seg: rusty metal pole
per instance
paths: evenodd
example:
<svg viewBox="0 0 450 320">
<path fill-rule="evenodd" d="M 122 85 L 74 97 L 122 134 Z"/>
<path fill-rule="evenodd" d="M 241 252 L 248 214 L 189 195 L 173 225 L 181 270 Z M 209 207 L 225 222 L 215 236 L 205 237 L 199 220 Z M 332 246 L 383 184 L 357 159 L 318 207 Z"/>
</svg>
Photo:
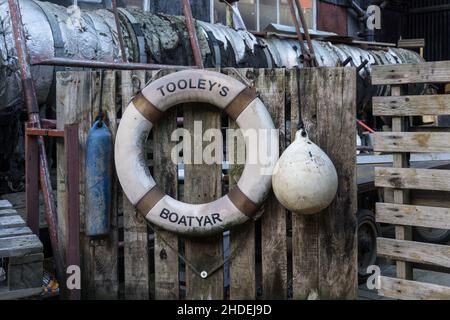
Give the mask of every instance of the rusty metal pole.
<svg viewBox="0 0 450 320">
<path fill-rule="evenodd" d="M 118 36 L 121 53 L 122 60 L 123 62 L 127 62 L 126 56 L 124 43 L 122 31 L 120 26 L 119 13 L 118 15 L 117 4 L 117 0 L 112 0 L 112 10 L 114 15 Z"/>
<path fill-rule="evenodd" d="M 292 18 L 296 31 L 301 53 L 303 56 L 307 65 L 310 66 L 310 61 L 309 56 L 307 52 L 307 50 L 305 46 L 303 36 L 301 31 L 299 22 L 297 18 L 296 12 L 293 0 L 288 0 L 291 14 Z"/>
<path fill-rule="evenodd" d="M 302 25 L 309 50 L 309 54 L 312 65 L 312 66 L 317 67 L 318 65 L 315 55 L 314 49 L 312 45 L 311 38 L 310 38 L 308 26 L 305 18 L 303 12 L 300 0 L 296 0 L 297 7 L 300 20 L 300 21 Z"/>
<path fill-rule="evenodd" d="M 30 125 L 37 128 L 41 127 L 38 104 L 30 67 L 29 60 L 27 53 L 24 30 L 18 0 L 8 0 L 12 26 L 20 71 L 24 100 L 26 104 L 28 113 L 28 121 Z M 40 181 L 46 212 L 46 219 L 48 226 L 56 269 L 56 274 L 59 280 L 63 281 L 64 277 L 62 256 L 60 254 L 58 243 L 57 226 L 56 205 L 52 189 L 49 170 L 43 137 L 36 137 L 38 146 L 39 154 Z"/>
<path fill-rule="evenodd" d="M 201 54 L 197 37 L 195 28 L 193 24 L 193 19 L 190 5 L 189 0 L 182 0 L 184 13 L 185 18 L 191 45 L 193 52 L 196 66 L 199 68 L 203 68 L 203 60 Z"/>
</svg>

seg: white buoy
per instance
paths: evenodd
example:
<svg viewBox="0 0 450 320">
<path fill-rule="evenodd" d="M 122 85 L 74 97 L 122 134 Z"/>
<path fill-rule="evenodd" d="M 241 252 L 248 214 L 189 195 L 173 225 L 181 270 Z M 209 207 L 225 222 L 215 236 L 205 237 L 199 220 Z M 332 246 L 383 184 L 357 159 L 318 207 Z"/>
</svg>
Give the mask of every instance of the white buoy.
<svg viewBox="0 0 450 320">
<path fill-rule="evenodd" d="M 296 134 L 294 142 L 287 148 L 281 156 L 276 164 L 272 180 L 273 189 L 277 198 L 284 207 L 293 212 L 301 214 L 313 214 L 319 212 L 329 206 L 336 194 L 338 185 L 338 179 L 336 170 L 332 162 L 325 152 L 310 140 L 304 130 L 299 130 Z"/>
</svg>

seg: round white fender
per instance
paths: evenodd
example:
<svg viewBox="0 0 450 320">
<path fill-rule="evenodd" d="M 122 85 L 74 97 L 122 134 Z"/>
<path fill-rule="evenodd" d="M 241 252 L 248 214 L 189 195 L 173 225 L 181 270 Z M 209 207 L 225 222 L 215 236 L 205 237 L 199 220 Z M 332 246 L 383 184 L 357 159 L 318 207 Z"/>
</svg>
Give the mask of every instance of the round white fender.
<svg viewBox="0 0 450 320">
<path fill-rule="evenodd" d="M 270 115 L 262 102 L 257 96 L 255 90 L 230 77 L 220 73 L 203 70 L 187 70 L 170 74 L 151 83 L 132 99 L 122 117 L 117 133 L 115 145 L 115 162 L 118 178 L 125 193 L 130 201 L 147 220 L 164 229 L 186 235 L 208 235 L 226 230 L 251 218 L 255 219 L 260 205 L 271 188 L 271 175 L 279 154 L 278 136 Z M 198 204 L 189 204 L 178 201 L 163 193 L 154 180 L 147 167 L 143 150 L 144 144 L 153 125 L 163 116 L 165 111 L 175 105 L 190 102 L 209 103 L 227 112 L 230 117 L 235 120 L 245 136 L 247 130 L 255 132 L 263 128 L 267 134 L 258 135 L 258 149 L 268 150 L 264 161 L 257 160 L 256 163 L 249 163 L 249 139 L 245 139 L 246 147 L 246 163 L 238 184 L 226 195 L 210 203 Z"/>
<path fill-rule="evenodd" d="M 335 197 L 338 187 L 338 178 L 336 170 L 331 160 L 326 153 L 310 140 L 305 131 L 299 130 L 296 134 L 294 142 L 284 151 L 277 163 L 272 178 L 272 184 L 275 195 L 282 205 L 295 213 L 304 214 L 312 214 L 317 213 L 328 207 Z"/>
</svg>

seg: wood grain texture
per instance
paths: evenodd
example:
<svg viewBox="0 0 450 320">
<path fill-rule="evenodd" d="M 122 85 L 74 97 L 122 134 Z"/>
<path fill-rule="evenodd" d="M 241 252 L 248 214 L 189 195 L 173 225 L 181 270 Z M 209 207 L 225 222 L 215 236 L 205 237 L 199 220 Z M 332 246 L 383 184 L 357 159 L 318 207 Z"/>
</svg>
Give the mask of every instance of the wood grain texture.
<svg viewBox="0 0 450 320">
<path fill-rule="evenodd" d="M 171 135 L 177 128 L 177 107 L 173 107 L 166 112 L 163 118 L 155 126 L 153 130 L 153 156 L 154 166 L 153 170 L 154 178 L 158 186 L 160 186 L 165 193 L 178 200 L 178 171 L 177 163 L 173 163 L 171 157 L 171 152 L 178 142 L 171 140 Z M 163 300 L 169 299 L 174 300 L 179 299 L 180 288 L 179 287 L 179 261 L 177 251 L 179 250 L 178 235 L 158 228 L 155 232 L 155 253 L 154 257 L 155 265 L 155 298 Z M 160 72 L 158 78 L 170 72 Z"/>
<path fill-rule="evenodd" d="M 373 102 L 373 114 L 377 116 L 412 116 L 435 115 L 450 115 L 450 95 L 428 95 L 406 96 L 387 96 L 373 97 L 372 104 Z"/>
<path fill-rule="evenodd" d="M 310 138 L 326 152 L 333 162 L 337 170 L 339 182 L 339 186 L 336 198 L 328 208 L 312 217 L 303 217 L 293 214 L 293 232 L 303 232 L 302 236 L 293 237 L 293 261 L 300 262 L 300 266 L 294 266 L 294 298 L 306 298 L 315 291 L 320 299 L 356 299 L 357 287 L 356 212 L 357 208 L 356 159 L 355 145 L 356 133 L 354 124 L 356 120 L 354 111 L 356 107 L 356 77 L 355 70 L 350 68 L 313 68 L 300 70 L 300 100 L 302 117 Z"/>
<path fill-rule="evenodd" d="M 11 228 L 24 227 L 27 225 L 26 224 L 22 217 L 18 215 L 14 215 L 10 216 L 1 216 L 0 219 L 0 228 Z"/>
<path fill-rule="evenodd" d="M 80 163 L 80 170 L 79 174 L 80 180 L 80 245 L 82 257 L 82 296 L 87 299 L 118 299 L 117 248 L 118 244 L 117 207 L 117 181 L 113 175 L 113 192 L 110 221 L 110 233 L 106 238 L 98 239 L 92 239 L 84 234 L 84 218 L 86 213 L 85 198 L 85 166 L 84 162 L 86 150 L 85 146 L 88 133 L 99 111 L 100 99 L 100 92 L 103 91 L 102 109 L 106 115 L 106 121 L 114 139 L 117 127 L 116 110 L 116 81 L 115 72 L 109 71 L 105 72 L 102 89 L 100 73 L 88 71 L 81 71 L 77 72 L 61 72 L 57 74 L 57 127 L 62 129 L 65 124 L 79 123 Z M 64 156 L 61 145 L 58 154 L 58 207 L 63 211 L 59 211 L 65 224 L 67 220 L 64 206 L 65 190 L 63 186 L 65 177 L 65 169 L 62 164 Z"/>
<path fill-rule="evenodd" d="M 0 228 L 0 238 L 11 237 L 22 235 L 27 235 L 32 234 L 32 232 L 30 228 L 26 227 L 18 227 L 14 228 Z"/>
<path fill-rule="evenodd" d="M 420 132 L 376 132 L 374 135 L 374 151 L 385 152 L 416 152 L 420 153 L 433 152 L 450 152 L 450 133 L 446 133 L 438 132 L 440 133 Z"/>
<path fill-rule="evenodd" d="M 444 208 L 425 206 L 406 205 L 387 203 L 376 203 L 376 218 L 378 223 L 387 223 L 397 225 L 402 225 L 423 227 L 432 228 L 450 229 L 450 208 Z"/>
<path fill-rule="evenodd" d="M 278 202 L 272 190 L 264 204 L 264 212 L 261 218 L 261 238 L 262 276 L 262 299 L 286 299 L 287 295 L 287 262 L 286 209 Z M 279 131 L 280 153 L 285 149 L 285 71 L 284 69 L 255 69 L 255 85 L 258 90 L 261 99 L 265 105 L 271 116 L 275 126 Z"/>
<path fill-rule="evenodd" d="M 230 277 L 230 300 L 251 300 L 256 298 L 255 245 L 255 222 L 250 220 L 246 223 L 230 230 L 230 254 L 234 255 L 231 260 L 229 269 Z M 228 149 L 228 157 L 231 157 L 230 149 L 234 147 L 234 159 L 228 158 L 230 162 L 229 175 L 229 190 L 237 184 L 244 168 L 244 164 L 238 163 L 237 143 L 231 145 L 231 141 L 227 140 L 229 144 Z M 255 78 L 252 69 L 240 69 L 241 74 L 251 79 Z M 237 129 L 238 127 L 235 121 L 230 118 L 228 120 L 228 129 Z M 243 135 L 239 131 L 239 138 L 235 140 L 244 139 Z M 230 71 L 228 75 L 239 78 Z"/>
<path fill-rule="evenodd" d="M 400 189 L 418 189 L 427 190 L 450 191 L 450 171 L 446 170 L 430 169 L 399 168 L 398 168 L 375 167 L 375 185 L 378 187 L 384 187 Z"/>
<path fill-rule="evenodd" d="M 450 287 L 433 284 L 393 278 L 381 276 L 380 279 L 380 283 L 381 289 L 377 291 L 379 295 L 396 299 L 411 300 L 450 300 Z"/>
<path fill-rule="evenodd" d="M 396 269 L 397 277 L 405 279 L 412 279 L 413 273 L 412 266 L 402 261 L 396 261 Z M 395 226 L 395 238 L 402 240 L 412 240 L 412 228 L 409 226 Z M 408 154 L 402 153 L 397 153 L 393 155 L 393 167 L 400 168 L 409 167 L 408 157 L 409 158 Z M 401 190 L 397 188 L 392 192 L 394 193 L 393 197 L 394 203 L 401 204 L 409 202 L 409 190 Z M 406 119 L 401 117 L 392 117 L 392 132 L 400 132 L 405 131 L 406 127 L 405 123 Z M 401 86 L 391 86 L 391 96 L 401 96 Z"/>
<path fill-rule="evenodd" d="M 377 238 L 377 252 L 379 256 L 390 259 L 439 266 L 447 268 L 450 268 L 450 246 L 402 240 L 383 238 Z"/>
<path fill-rule="evenodd" d="M 123 195 L 122 199 L 124 228 L 124 260 L 125 278 L 124 291 L 125 299 L 136 300 L 147 300 L 150 296 L 149 252 L 147 222 L 136 210 L 121 190 Z M 121 83 L 122 111 L 124 112 L 131 99 L 142 87 L 145 83 L 146 79 L 146 71 L 123 71 L 121 74 Z"/>
<path fill-rule="evenodd" d="M 212 201 L 222 196 L 221 169 L 221 164 L 185 164 L 184 197 L 184 202 L 196 204 Z M 221 129 L 221 124 L 220 113 L 213 106 L 198 104 L 186 104 L 183 111 L 184 117 L 184 128 L 190 131 L 193 140 L 192 141 L 191 159 L 194 159 L 195 154 L 201 155 L 204 149 L 210 142 L 199 143 L 205 131 L 212 128 Z M 199 272 L 204 271 L 208 272 L 223 261 L 223 237 L 220 233 L 219 235 L 205 238 L 190 238 L 185 240 L 185 256 L 195 267 Z M 222 299 L 224 294 L 223 285 L 223 269 L 221 268 L 204 280 L 188 266 L 186 266 L 186 299 Z M 202 132 L 194 134 L 194 121 L 200 121 L 202 128 Z M 188 150 L 184 150 L 187 156 Z"/>
<path fill-rule="evenodd" d="M 43 249 L 42 244 L 39 239 L 36 235 L 32 234 L 33 235 L 27 235 L 10 237 L 0 238 L 0 257 L 18 257 L 23 256 L 29 254 L 37 253 L 41 253 Z"/>
<path fill-rule="evenodd" d="M 429 82 L 434 83 L 445 83 L 450 82 L 450 61 L 440 61 L 436 62 L 429 62 L 418 64 L 403 64 L 379 65 L 373 66 L 372 73 L 372 85 L 378 85 L 387 84 L 394 85 L 410 83 L 425 83 Z"/>
</svg>

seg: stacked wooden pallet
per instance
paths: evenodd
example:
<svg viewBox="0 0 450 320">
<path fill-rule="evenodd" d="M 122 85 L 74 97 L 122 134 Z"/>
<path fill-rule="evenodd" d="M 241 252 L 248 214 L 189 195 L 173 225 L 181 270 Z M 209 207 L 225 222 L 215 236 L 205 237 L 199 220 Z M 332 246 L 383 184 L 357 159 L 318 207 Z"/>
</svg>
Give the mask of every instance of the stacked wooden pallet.
<svg viewBox="0 0 450 320">
<path fill-rule="evenodd" d="M 0 200 L 0 272 L 3 276 L 0 277 L 0 300 L 22 298 L 37 295 L 42 292 L 43 257 L 43 247 L 38 237 L 32 233 L 20 215 L 14 210 L 9 202 L 5 200 Z"/>
<path fill-rule="evenodd" d="M 408 119 L 413 116 L 433 116 L 450 115 L 450 95 L 402 96 L 402 85 L 426 83 L 450 83 L 450 61 L 425 63 L 417 65 L 390 65 L 373 67 L 372 83 L 376 85 L 391 85 L 391 96 L 373 98 L 373 112 L 375 116 L 392 117 L 392 132 L 375 133 L 374 151 L 394 153 L 393 168 L 375 168 L 375 186 L 393 189 L 393 201 L 389 203 L 377 203 L 377 222 L 395 225 L 395 239 L 378 238 L 377 245 L 378 255 L 396 261 L 397 278 L 381 277 L 379 294 L 398 299 L 450 299 L 450 287 L 434 284 L 414 281 L 412 263 L 450 270 L 450 246 L 417 242 L 413 241 L 411 227 L 420 227 L 450 229 L 450 207 L 436 195 L 431 205 L 412 205 L 409 191 L 417 189 L 444 192 L 450 192 L 450 171 L 445 168 L 435 169 L 419 169 L 409 168 L 408 153 L 450 152 L 450 132 L 428 128 L 422 131 L 408 132 Z"/>
</svg>

